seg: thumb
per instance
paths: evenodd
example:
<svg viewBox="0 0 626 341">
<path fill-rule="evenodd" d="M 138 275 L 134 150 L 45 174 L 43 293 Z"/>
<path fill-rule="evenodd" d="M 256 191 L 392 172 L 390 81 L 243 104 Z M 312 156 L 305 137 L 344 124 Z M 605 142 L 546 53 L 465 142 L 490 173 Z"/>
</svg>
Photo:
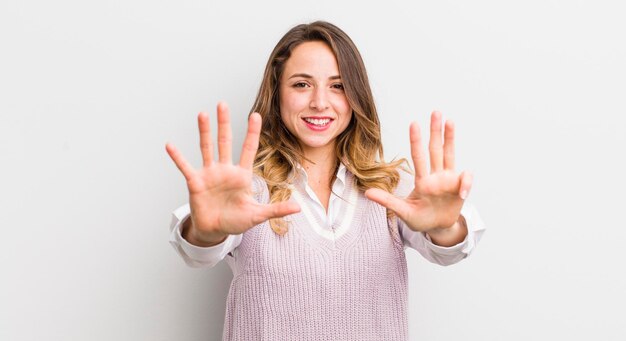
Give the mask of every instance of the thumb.
<svg viewBox="0 0 626 341">
<path fill-rule="evenodd" d="M 407 210 L 406 203 L 401 199 L 383 190 L 375 188 L 371 188 L 373 189 L 369 189 L 365 192 L 365 196 L 369 199 L 393 211 L 401 218 L 405 217 Z"/>
<path fill-rule="evenodd" d="M 296 213 L 300 211 L 300 206 L 294 202 L 285 201 L 277 203 L 270 204 L 260 205 L 258 214 L 255 215 L 254 222 L 256 225 L 270 219 L 283 217 L 292 214 Z"/>
</svg>

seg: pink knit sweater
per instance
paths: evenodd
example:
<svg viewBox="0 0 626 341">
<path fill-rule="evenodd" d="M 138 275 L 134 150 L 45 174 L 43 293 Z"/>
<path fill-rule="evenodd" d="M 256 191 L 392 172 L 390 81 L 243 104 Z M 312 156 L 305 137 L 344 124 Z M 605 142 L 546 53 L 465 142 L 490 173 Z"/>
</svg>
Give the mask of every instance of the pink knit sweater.
<svg viewBox="0 0 626 341">
<path fill-rule="evenodd" d="M 277 236 L 265 222 L 245 232 L 236 253 L 225 257 L 234 274 L 228 296 L 223 339 L 231 340 L 407 340 L 407 267 L 403 244 L 396 223 L 388 220 L 383 207 L 365 198 L 354 186 L 352 175 L 348 176 L 342 198 L 350 198 L 348 213 L 340 217 L 335 226 L 320 228 L 325 221 L 307 209 L 289 217 L 291 230 L 284 236 Z M 268 190 L 258 177 L 255 181 L 259 201 L 268 202 Z M 295 188 L 291 200 L 297 200 L 306 194 Z M 323 230 L 331 235 L 319 234 Z"/>
</svg>

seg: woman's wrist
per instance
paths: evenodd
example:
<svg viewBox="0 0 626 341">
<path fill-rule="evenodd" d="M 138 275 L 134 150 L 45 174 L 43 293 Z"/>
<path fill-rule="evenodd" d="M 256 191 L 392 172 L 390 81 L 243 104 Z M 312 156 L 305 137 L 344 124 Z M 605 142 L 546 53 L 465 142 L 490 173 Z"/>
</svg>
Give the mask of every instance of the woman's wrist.
<svg viewBox="0 0 626 341">
<path fill-rule="evenodd" d="M 193 223 L 191 217 L 183 223 L 181 234 L 183 238 L 191 244 L 200 247 L 209 247 L 217 245 L 225 241 L 229 234 L 221 233 L 205 233 L 207 232 L 202 233 L 193 227 Z"/>
<path fill-rule="evenodd" d="M 462 242 L 466 238 L 468 231 L 464 217 L 460 215 L 456 222 L 452 226 L 448 228 L 439 228 L 433 229 L 427 232 L 432 242 L 437 245 L 445 247 L 448 247 L 456 245 Z"/>
</svg>

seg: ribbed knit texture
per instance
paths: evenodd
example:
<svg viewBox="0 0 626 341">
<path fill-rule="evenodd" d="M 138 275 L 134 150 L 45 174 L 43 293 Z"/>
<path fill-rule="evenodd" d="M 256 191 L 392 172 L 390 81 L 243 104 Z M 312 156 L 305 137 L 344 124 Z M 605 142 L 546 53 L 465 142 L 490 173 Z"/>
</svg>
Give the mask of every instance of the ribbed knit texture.
<svg viewBox="0 0 626 341">
<path fill-rule="evenodd" d="M 348 174 L 343 198 L 352 198 L 356 201 L 345 205 L 354 205 L 353 216 L 342 213 L 353 211 L 345 208 L 334 226 L 326 226 L 322 218 L 306 210 L 289 217 L 290 231 L 284 236 L 275 235 L 266 221 L 244 233 L 235 258 L 231 254 L 225 258 L 233 271 L 234 277 L 228 294 L 223 339 L 228 340 L 407 340 L 407 266 L 402 244 L 396 224 L 390 222 L 383 207 L 369 200 L 359 193 L 353 183 L 353 176 Z M 259 197 L 261 202 L 268 202 L 267 187 L 255 179 L 260 190 Z M 330 232 L 331 238 L 325 237 L 316 231 L 312 223 Z M 294 189 L 293 201 L 306 194 L 299 189 Z M 341 231 L 341 225 L 349 227 L 336 238 L 332 231 Z"/>
</svg>

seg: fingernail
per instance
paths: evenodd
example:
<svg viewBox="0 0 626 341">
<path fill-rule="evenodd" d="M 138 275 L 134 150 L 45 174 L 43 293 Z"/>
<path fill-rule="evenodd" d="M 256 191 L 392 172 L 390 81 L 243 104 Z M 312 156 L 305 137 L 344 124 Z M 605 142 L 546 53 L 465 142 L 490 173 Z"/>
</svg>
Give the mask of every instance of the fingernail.
<svg viewBox="0 0 626 341">
<path fill-rule="evenodd" d="M 460 197 L 464 200 L 466 199 L 468 194 L 467 190 L 463 190 L 462 192 L 461 190 Z"/>
</svg>

